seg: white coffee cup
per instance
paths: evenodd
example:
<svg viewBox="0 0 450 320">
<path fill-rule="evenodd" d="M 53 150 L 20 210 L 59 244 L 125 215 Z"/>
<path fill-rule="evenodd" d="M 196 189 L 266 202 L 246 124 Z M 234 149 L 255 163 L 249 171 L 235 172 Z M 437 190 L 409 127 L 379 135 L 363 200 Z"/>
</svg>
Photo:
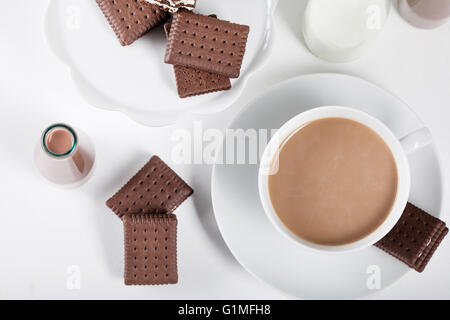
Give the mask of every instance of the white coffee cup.
<svg viewBox="0 0 450 320">
<path fill-rule="evenodd" d="M 407 203 L 410 191 L 410 172 L 408 160 L 406 155 L 422 147 L 431 143 L 432 139 L 429 131 L 426 127 L 416 131 L 400 140 L 395 137 L 391 130 L 379 120 L 368 114 L 351 108 L 339 106 L 326 106 L 308 110 L 287 121 L 274 135 L 266 147 L 261 158 L 258 181 L 259 192 L 262 205 L 268 218 L 277 230 L 296 243 L 306 248 L 321 252 L 335 253 L 352 251 L 364 248 L 374 244 L 386 235 L 395 225 L 401 216 Z M 356 121 L 374 130 L 384 141 L 391 151 L 396 165 L 398 180 L 396 197 L 390 213 L 382 224 L 375 230 L 362 239 L 345 245 L 329 246 L 312 243 L 301 238 L 288 229 L 279 218 L 274 209 L 270 199 L 268 184 L 268 179 L 271 174 L 275 173 L 273 161 L 282 142 L 292 133 L 300 127 L 312 121 L 324 118 L 343 118 Z"/>
</svg>

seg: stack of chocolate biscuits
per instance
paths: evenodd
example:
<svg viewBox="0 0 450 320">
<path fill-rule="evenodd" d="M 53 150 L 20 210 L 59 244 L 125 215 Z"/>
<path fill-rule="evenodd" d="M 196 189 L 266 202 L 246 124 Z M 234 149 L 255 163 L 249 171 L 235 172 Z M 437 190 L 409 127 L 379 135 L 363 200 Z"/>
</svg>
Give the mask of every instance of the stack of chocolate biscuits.
<svg viewBox="0 0 450 320">
<path fill-rule="evenodd" d="M 181 98 L 231 89 L 230 79 L 239 77 L 247 42 L 250 27 L 218 19 L 215 15 L 207 16 L 195 13 L 191 11 L 195 6 L 197 0 L 96 0 L 100 8 L 107 19 L 122 45 L 129 45 L 141 37 L 147 32 L 157 26 L 168 21 L 173 13 L 172 22 L 166 23 L 164 27 L 167 39 L 167 46 L 165 56 L 165 63 L 174 65 L 174 70 L 178 93 Z"/>
<path fill-rule="evenodd" d="M 105 204 L 123 221 L 124 229 L 125 262 L 124 275 L 126 285 L 144 285 L 173 284 L 178 282 L 177 263 L 177 216 L 173 213 L 177 207 L 193 193 L 193 189 L 188 185 L 169 167 L 158 156 L 153 156 L 145 166 L 135 175 L 112 197 Z"/>
</svg>

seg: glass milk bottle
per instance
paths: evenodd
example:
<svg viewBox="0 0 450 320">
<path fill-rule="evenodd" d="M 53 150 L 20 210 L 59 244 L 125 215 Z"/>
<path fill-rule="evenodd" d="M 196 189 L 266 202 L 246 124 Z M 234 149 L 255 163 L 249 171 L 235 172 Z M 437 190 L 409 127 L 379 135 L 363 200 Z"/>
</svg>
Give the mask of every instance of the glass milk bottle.
<svg viewBox="0 0 450 320">
<path fill-rule="evenodd" d="M 348 62 L 356 59 L 362 56 L 368 49 L 382 29 L 388 16 L 390 9 L 390 0 L 309 0 L 305 12 L 303 26 L 303 32 L 305 41 L 311 52 L 320 58 L 333 62 Z"/>
<path fill-rule="evenodd" d="M 398 0 L 398 6 L 400 15 L 407 21 L 414 26 L 421 28 L 429 29 L 438 27 L 447 22 L 450 17 L 450 0 Z"/>
<path fill-rule="evenodd" d="M 35 164 L 40 174 L 49 181 L 59 186 L 67 188 L 71 188 L 79 186 L 88 180 L 91 175 L 95 159 L 95 151 L 94 146 L 91 140 L 85 133 L 80 130 L 77 132 L 71 127 L 65 124 L 54 124 L 47 128 L 43 133 L 39 142 L 36 146 L 34 154 L 34 158 Z"/>
</svg>

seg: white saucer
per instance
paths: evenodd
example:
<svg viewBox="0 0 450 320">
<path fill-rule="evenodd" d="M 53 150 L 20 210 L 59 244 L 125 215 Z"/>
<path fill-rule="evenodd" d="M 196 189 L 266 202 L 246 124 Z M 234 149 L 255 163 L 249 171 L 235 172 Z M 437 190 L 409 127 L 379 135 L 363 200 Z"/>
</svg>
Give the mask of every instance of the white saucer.
<svg viewBox="0 0 450 320">
<path fill-rule="evenodd" d="M 240 78 L 231 80 L 233 89 L 200 96 L 182 99 L 178 97 L 172 65 L 164 64 L 166 41 L 162 25 L 154 29 L 130 46 L 122 47 L 94 0 L 51 0 L 45 18 L 45 33 L 47 42 L 52 50 L 70 69 L 73 81 L 83 98 L 90 104 L 100 108 L 121 111 L 137 122 L 153 126 L 167 125 L 190 113 L 201 114 L 216 113 L 231 105 L 240 95 L 250 75 L 262 66 L 269 56 L 272 40 L 272 19 L 278 0 L 228 0 L 224 1 L 210 0 L 198 0 L 195 12 L 206 14 L 215 14 L 222 19 L 251 26 Z"/>
<path fill-rule="evenodd" d="M 212 178 L 212 199 L 217 223 L 225 241 L 237 260 L 253 275 L 270 285 L 294 297 L 328 299 L 361 297 L 380 289 L 368 288 L 367 281 L 373 270 L 369 266 L 378 266 L 380 271 L 381 289 L 386 288 L 411 270 L 407 266 L 375 247 L 371 247 L 357 252 L 335 255 L 318 254 L 301 248 L 282 236 L 270 223 L 265 215 L 259 200 L 257 182 L 258 164 L 254 165 L 215 165 Z M 384 122 L 399 138 L 424 126 L 410 108 L 393 95 L 366 81 L 349 76 L 336 74 L 314 74 L 295 78 L 284 82 L 267 91 L 252 102 L 234 119 L 228 128 L 257 129 L 267 129 L 278 128 L 291 117 L 311 108 L 326 105 L 341 105 L 355 108 L 367 112 Z M 441 178 L 441 169 L 434 145 L 430 145 L 409 156 L 411 171 L 411 192 L 409 201 L 436 216 L 440 216 L 443 188 Z M 222 149 L 218 156 L 222 158 Z"/>
</svg>

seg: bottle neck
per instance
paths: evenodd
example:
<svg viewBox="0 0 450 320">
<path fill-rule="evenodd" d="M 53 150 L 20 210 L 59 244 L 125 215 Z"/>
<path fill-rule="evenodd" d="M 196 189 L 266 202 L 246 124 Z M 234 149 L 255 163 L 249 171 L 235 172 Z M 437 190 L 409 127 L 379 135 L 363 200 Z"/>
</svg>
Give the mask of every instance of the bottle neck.
<svg viewBox="0 0 450 320">
<path fill-rule="evenodd" d="M 45 152 L 52 157 L 57 158 L 63 158 L 68 157 L 74 153 L 77 147 L 78 141 L 77 135 L 73 129 L 69 126 L 65 124 L 58 123 L 50 126 L 45 130 L 42 136 L 42 145 Z"/>
</svg>

